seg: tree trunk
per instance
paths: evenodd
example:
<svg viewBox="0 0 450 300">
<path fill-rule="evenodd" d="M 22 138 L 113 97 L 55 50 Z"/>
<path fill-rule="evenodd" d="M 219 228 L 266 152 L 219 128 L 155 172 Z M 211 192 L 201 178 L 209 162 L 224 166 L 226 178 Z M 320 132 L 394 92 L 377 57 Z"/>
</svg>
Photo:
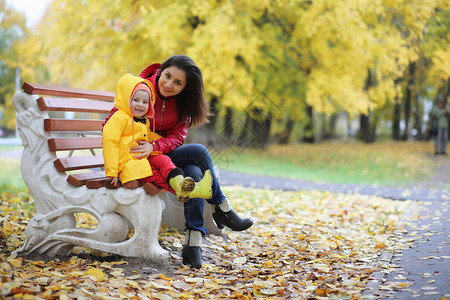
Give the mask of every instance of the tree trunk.
<svg viewBox="0 0 450 300">
<path fill-rule="evenodd" d="M 358 134 L 359 139 L 365 142 L 366 143 L 372 143 L 375 141 L 375 137 L 374 130 L 371 128 L 370 123 L 370 115 L 366 115 L 362 114 L 360 116 L 360 127 L 359 136 Z"/>
<path fill-rule="evenodd" d="M 375 129 L 371 127 L 370 120 L 371 113 L 369 112 L 367 115 L 363 114 L 360 115 L 360 130 L 358 136 L 358 138 L 366 143 L 373 143 L 375 140 Z M 367 74 L 365 90 L 368 91 L 370 87 L 374 85 L 372 76 L 372 72 L 369 68 Z"/>
<path fill-rule="evenodd" d="M 336 136 L 336 125 L 338 117 L 338 115 L 334 113 L 327 119 L 325 116 L 324 121 L 324 131 L 323 138 L 326 139 L 334 139 Z"/>
<path fill-rule="evenodd" d="M 254 108 L 252 111 L 252 116 L 250 119 L 250 127 L 250 131 L 247 135 L 251 142 L 249 143 L 250 147 L 259 148 L 263 149 L 266 148 L 269 142 L 269 138 L 271 125 L 271 120 L 270 113 L 266 116 L 262 110 L 258 108 Z"/>
<path fill-rule="evenodd" d="M 402 138 L 403 140 L 407 140 L 408 138 L 410 123 L 411 108 L 412 90 L 414 83 L 415 63 L 410 63 L 409 66 L 408 82 L 406 87 L 404 111 L 405 118 L 405 130 Z"/>
<path fill-rule="evenodd" d="M 232 122 L 233 116 L 233 110 L 229 107 L 226 108 L 224 124 L 224 129 L 223 133 L 226 139 L 230 139 L 233 135 L 234 131 Z"/>
<path fill-rule="evenodd" d="M 306 122 L 307 122 L 304 128 L 304 136 L 303 141 L 307 143 L 314 143 L 314 136 L 315 136 L 313 120 L 313 107 L 308 105 L 306 105 L 306 111 L 308 119 Z"/>
<path fill-rule="evenodd" d="M 249 134 L 248 130 L 251 118 L 250 114 L 247 111 L 245 121 L 243 128 L 241 128 L 239 133 L 238 134 L 237 139 L 237 143 L 234 144 L 237 145 L 241 147 L 245 147 L 242 145 L 248 145 L 249 138 Z"/>
<path fill-rule="evenodd" d="M 215 131 L 215 127 L 217 122 L 217 108 L 218 102 L 219 102 L 217 97 L 212 97 L 210 103 L 210 111 L 212 112 L 212 116 L 209 118 L 210 122 L 206 124 L 205 124 L 207 136 L 207 144 L 211 144 L 215 143 L 216 137 Z"/>
<path fill-rule="evenodd" d="M 286 123 L 285 128 L 285 129 L 280 135 L 278 142 L 281 144 L 288 144 L 289 142 L 289 138 L 292 132 L 294 124 L 294 122 L 290 117 Z"/>
<path fill-rule="evenodd" d="M 404 115 L 405 125 L 405 129 L 402 136 L 402 140 L 406 140 L 408 139 L 409 125 L 410 114 L 411 108 L 411 103 L 410 105 L 411 99 L 411 91 L 409 87 L 407 87 L 406 90 L 404 105 Z"/>
<path fill-rule="evenodd" d="M 272 121 L 272 117 L 271 117 L 270 113 L 269 113 L 264 120 L 263 124 L 264 128 L 262 139 L 262 143 L 261 147 L 262 149 L 266 149 L 269 146 L 270 142 L 270 133 Z"/>
<path fill-rule="evenodd" d="M 418 140 L 422 140 L 423 136 L 422 135 L 422 124 L 421 117 L 422 115 L 420 107 L 419 95 L 416 94 L 414 98 L 415 102 L 414 119 L 414 127 L 416 131 L 416 137 L 414 137 Z"/>
<path fill-rule="evenodd" d="M 446 93 L 445 91 L 444 97 L 443 99 L 446 106 L 448 109 L 448 99 L 450 95 L 450 79 L 448 79 L 446 84 L 447 86 Z M 450 117 L 448 117 L 448 128 L 450 128 Z M 450 139 L 450 130 L 448 130 L 448 139 Z"/>
<path fill-rule="evenodd" d="M 396 98 L 395 105 L 394 105 L 393 124 L 393 139 L 396 140 L 401 140 L 400 124 L 401 112 L 401 106 L 399 103 L 398 98 Z"/>
</svg>

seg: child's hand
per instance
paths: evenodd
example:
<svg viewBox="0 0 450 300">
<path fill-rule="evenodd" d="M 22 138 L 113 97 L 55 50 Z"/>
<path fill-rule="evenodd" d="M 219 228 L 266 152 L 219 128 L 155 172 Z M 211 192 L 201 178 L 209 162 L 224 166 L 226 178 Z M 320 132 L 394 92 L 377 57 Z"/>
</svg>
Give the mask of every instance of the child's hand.
<svg viewBox="0 0 450 300">
<path fill-rule="evenodd" d="M 130 153 L 140 153 L 136 155 L 134 155 L 134 158 L 139 159 L 146 158 L 153 150 L 153 145 L 147 141 L 143 140 L 137 142 L 140 143 L 138 144 L 140 145 L 131 147 Z"/>
<path fill-rule="evenodd" d="M 118 177 L 112 177 L 108 176 L 108 178 L 106 182 L 105 183 L 105 188 L 110 189 L 116 189 L 120 187 L 121 185 L 119 180 Z"/>
<path fill-rule="evenodd" d="M 116 177 L 107 177 L 111 180 L 110 182 L 113 186 L 117 186 L 118 184 L 118 178 Z"/>
</svg>

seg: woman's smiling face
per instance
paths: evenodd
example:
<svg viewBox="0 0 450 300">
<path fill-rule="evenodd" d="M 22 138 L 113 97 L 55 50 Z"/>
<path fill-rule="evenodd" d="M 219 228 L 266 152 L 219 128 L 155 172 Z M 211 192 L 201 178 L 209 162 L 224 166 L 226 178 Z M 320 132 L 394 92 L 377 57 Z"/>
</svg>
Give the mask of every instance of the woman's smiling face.
<svg viewBox="0 0 450 300">
<path fill-rule="evenodd" d="M 163 97 L 172 97 L 177 95 L 183 90 L 186 85 L 186 73 L 182 70 L 174 66 L 170 66 L 162 71 L 158 83 L 159 91 Z"/>
</svg>

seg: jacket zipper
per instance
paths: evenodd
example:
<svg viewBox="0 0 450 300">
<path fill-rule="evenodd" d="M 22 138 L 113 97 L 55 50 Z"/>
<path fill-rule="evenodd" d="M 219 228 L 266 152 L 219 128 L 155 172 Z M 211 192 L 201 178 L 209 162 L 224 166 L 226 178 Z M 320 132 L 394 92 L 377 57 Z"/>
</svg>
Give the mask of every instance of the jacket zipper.
<svg viewBox="0 0 450 300">
<path fill-rule="evenodd" d="M 165 110 L 165 100 L 163 100 L 163 104 L 161 110 L 161 121 L 159 130 L 163 129 L 162 128 L 163 122 L 163 113 Z"/>
</svg>

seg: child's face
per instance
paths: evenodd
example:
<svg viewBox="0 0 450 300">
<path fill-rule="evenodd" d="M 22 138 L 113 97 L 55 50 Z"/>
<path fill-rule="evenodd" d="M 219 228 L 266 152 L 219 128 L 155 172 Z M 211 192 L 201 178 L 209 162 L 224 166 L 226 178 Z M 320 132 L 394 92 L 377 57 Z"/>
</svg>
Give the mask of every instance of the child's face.
<svg viewBox="0 0 450 300">
<path fill-rule="evenodd" d="M 142 117 L 148 112 L 149 106 L 150 96 L 146 91 L 142 90 L 138 90 L 134 95 L 131 101 L 130 109 L 132 114 L 137 117 Z"/>
</svg>

